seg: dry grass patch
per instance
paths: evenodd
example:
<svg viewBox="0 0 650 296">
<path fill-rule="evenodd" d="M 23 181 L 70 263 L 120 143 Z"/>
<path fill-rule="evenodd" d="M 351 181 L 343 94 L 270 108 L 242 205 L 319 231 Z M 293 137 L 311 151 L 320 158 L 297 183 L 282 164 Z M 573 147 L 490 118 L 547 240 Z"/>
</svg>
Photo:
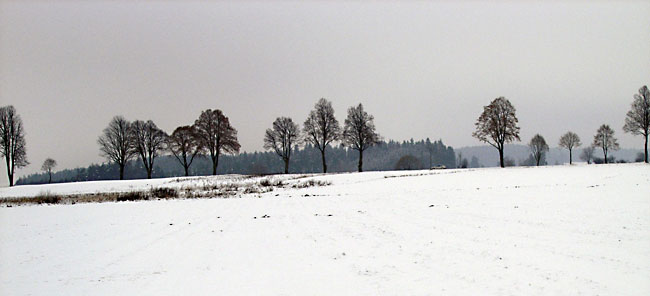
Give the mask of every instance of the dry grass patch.
<svg viewBox="0 0 650 296">
<path fill-rule="evenodd" d="M 0 205 L 10 206 L 36 204 L 67 204 L 86 203 L 119 202 L 169 199 L 218 198 L 229 198 L 246 195 L 254 195 L 260 198 L 262 194 L 282 188 L 302 189 L 317 186 L 324 186 L 331 185 L 331 182 L 311 179 L 301 181 L 300 178 L 312 177 L 308 175 L 303 175 L 296 177 L 286 178 L 275 176 L 258 177 L 259 181 L 252 178 L 235 178 L 227 180 L 218 179 L 213 184 L 209 178 L 199 178 L 192 181 L 201 180 L 201 182 L 185 185 L 180 188 L 158 187 L 147 190 L 137 190 L 125 192 L 115 192 L 72 194 L 66 195 L 52 194 L 48 191 L 32 197 L 16 197 L 0 198 Z"/>
</svg>

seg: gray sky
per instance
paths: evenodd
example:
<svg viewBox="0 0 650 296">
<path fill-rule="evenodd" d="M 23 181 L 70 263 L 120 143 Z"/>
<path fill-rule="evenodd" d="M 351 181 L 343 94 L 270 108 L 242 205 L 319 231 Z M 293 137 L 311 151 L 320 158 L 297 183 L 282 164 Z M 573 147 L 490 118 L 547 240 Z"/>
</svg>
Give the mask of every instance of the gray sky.
<svg viewBox="0 0 650 296">
<path fill-rule="evenodd" d="M 650 2 L 517 2 L 310 2 L 189 2 L 181 1 L 131 3 L 126 1 L 44 3 L 28 1 L 0 1 L 0 105 L 13 104 L 24 121 L 30 166 L 17 171 L 19 176 L 38 171 L 46 156 L 56 159 L 61 170 L 103 161 L 95 141 L 112 116 L 120 114 L 130 120 L 151 119 L 170 134 L 176 126 L 191 124 L 205 108 L 221 108 L 238 130 L 243 151 L 262 150 L 263 133 L 277 116 L 289 116 L 301 124 L 320 96 L 332 100 L 339 122 L 343 122 L 347 107 L 361 102 L 373 116 L 379 133 L 387 139 L 432 138 L 456 147 L 482 144 L 470 136 L 483 106 L 498 96 L 505 96 L 517 109 L 523 143 L 539 132 L 555 147 L 560 134 L 572 129 L 588 144 L 600 124 L 609 123 L 615 130 L 622 147 L 642 148 L 642 138 L 623 133 L 624 118 L 637 88 L 650 82 Z M 0 185 L 6 185 L 6 168 L 2 160 Z"/>
</svg>

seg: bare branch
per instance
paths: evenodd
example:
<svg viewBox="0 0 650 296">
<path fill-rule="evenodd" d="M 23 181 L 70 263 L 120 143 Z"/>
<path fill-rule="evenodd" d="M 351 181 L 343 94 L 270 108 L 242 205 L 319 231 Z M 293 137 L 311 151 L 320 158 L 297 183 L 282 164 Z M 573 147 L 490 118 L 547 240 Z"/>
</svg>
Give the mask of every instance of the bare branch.
<svg viewBox="0 0 650 296">
<path fill-rule="evenodd" d="M 359 151 L 359 159 L 358 170 L 360 173 L 363 169 L 363 151 L 381 141 L 381 138 L 377 132 L 374 123 L 374 117 L 365 112 L 362 104 L 360 104 L 349 108 L 347 117 L 345 121 L 345 125 L 343 133 L 344 144 L 351 148 Z"/>
<path fill-rule="evenodd" d="M 131 125 L 123 116 L 115 116 L 103 131 L 102 135 L 98 138 L 98 142 L 102 156 L 115 163 L 120 167 L 120 179 L 124 179 L 124 169 L 128 161 L 137 153 L 132 143 L 132 139 L 130 135 L 131 131 Z"/>
<path fill-rule="evenodd" d="M 173 133 L 167 139 L 167 146 L 170 151 L 183 167 L 185 171 L 185 176 L 189 176 L 189 169 L 195 157 L 200 154 L 203 150 L 202 142 L 198 135 L 194 126 L 182 126 L 175 129 Z"/>
<path fill-rule="evenodd" d="M 528 146 L 530 150 L 532 155 L 536 162 L 536 165 L 539 166 L 541 161 L 544 157 L 545 153 L 549 150 L 549 146 L 547 144 L 545 140 L 541 135 L 537 134 L 531 139 L 531 140 Z"/>
<path fill-rule="evenodd" d="M 9 181 L 9 186 L 13 186 L 13 181 L 16 168 L 26 167 L 29 163 L 26 157 L 26 149 L 25 136 L 21 119 L 12 105 L 0 108 L 0 153 L 5 159 Z"/>
<path fill-rule="evenodd" d="M 214 110 L 209 109 L 202 112 L 198 119 L 195 122 L 196 131 L 198 136 L 202 143 L 202 146 L 209 152 L 212 162 L 213 170 L 212 174 L 216 175 L 220 153 L 228 153 L 238 153 L 240 149 L 240 145 L 237 138 L 237 130 L 231 126 L 228 117 L 225 116 L 222 111 L 218 109 Z"/>
<path fill-rule="evenodd" d="M 638 94 L 634 94 L 634 100 L 626 116 L 625 123 L 623 130 L 634 135 L 640 135 L 644 136 L 645 149 L 644 150 L 644 161 L 648 164 L 648 139 L 650 131 L 650 91 L 647 86 L 644 86 L 639 89 Z"/>
<path fill-rule="evenodd" d="M 608 125 L 604 124 L 597 130 L 597 134 L 594 137 L 593 141 L 592 146 L 596 147 L 600 147 L 603 151 L 604 157 L 604 162 L 608 164 L 608 152 L 611 150 L 619 150 L 619 145 L 616 138 L 614 136 L 614 131 Z"/>
<path fill-rule="evenodd" d="M 491 145 L 499 150 L 501 167 L 505 167 L 503 153 L 505 144 L 515 141 L 520 141 L 519 134 L 520 128 L 517 126 L 518 120 L 515 114 L 516 110 L 512 104 L 508 100 L 503 97 L 499 97 L 492 101 L 489 105 L 484 107 L 484 111 L 477 120 L 475 124 L 476 129 L 471 136 Z"/>
<path fill-rule="evenodd" d="M 291 120 L 293 119 L 286 117 L 278 117 L 273 123 L 273 128 L 266 130 L 264 140 L 264 148 L 268 150 L 273 150 L 282 158 L 285 164 L 285 168 L 284 172 L 288 174 L 289 163 L 292 151 L 296 147 L 301 144 L 300 131 L 298 125 Z"/>
<path fill-rule="evenodd" d="M 316 104 L 314 110 L 312 110 L 304 123 L 303 130 L 305 141 L 312 144 L 321 151 L 322 158 L 323 172 L 327 173 L 327 167 L 325 159 L 325 150 L 328 145 L 334 141 L 338 140 L 341 136 L 341 129 L 334 115 L 334 111 L 331 103 L 322 97 Z"/>
<path fill-rule="evenodd" d="M 131 123 L 130 133 L 131 143 L 133 148 L 140 157 L 147 172 L 147 177 L 151 179 L 155 159 L 163 150 L 164 152 L 168 135 L 163 131 L 157 127 L 153 121 L 149 120 L 146 122 L 139 120 L 137 120 Z"/>
</svg>

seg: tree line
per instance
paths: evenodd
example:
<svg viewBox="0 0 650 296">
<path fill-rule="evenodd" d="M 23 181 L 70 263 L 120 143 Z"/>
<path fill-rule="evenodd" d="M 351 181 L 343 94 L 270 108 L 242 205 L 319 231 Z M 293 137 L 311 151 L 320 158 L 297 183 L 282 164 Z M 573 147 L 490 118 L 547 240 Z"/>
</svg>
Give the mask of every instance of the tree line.
<svg viewBox="0 0 650 296">
<path fill-rule="evenodd" d="M 157 127 L 151 120 L 130 122 L 121 116 L 116 116 L 111 120 L 98 139 L 101 155 L 118 166 L 120 179 L 124 178 L 125 167 L 131 159 L 139 158 L 148 178 L 152 177 L 155 159 L 169 151 L 184 169 L 185 175 L 189 175 L 190 168 L 197 156 L 210 155 L 213 176 L 217 173 L 220 156 L 224 154 L 238 154 L 240 149 L 236 130 L 221 110 L 208 109 L 202 112 L 194 124 L 177 127 L 170 136 Z M 363 152 L 381 142 L 383 138 L 376 132 L 374 117 L 366 112 L 361 104 L 349 108 L 343 127 L 339 125 L 330 102 L 322 98 L 315 105 L 301 128 L 290 117 L 278 117 L 264 135 L 264 148 L 275 153 L 284 162 L 284 173 L 288 173 L 291 157 L 295 148 L 305 144 L 311 145 L 320 151 L 322 172 L 327 172 L 326 152 L 328 147 L 337 142 L 358 152 L 357 171 L 363 171 Z M 476 122 L 472 136 L 496 148 L 499 152 L 500 167 L 505 167 L 504 150 L 505 144 L 521 140 L 519 135 L 520 129 L 514 106 L 505 97 L 498 97 L 486 106 Z M 22 120 L 13 106 L 5 106 L 0 109 L 0 153 L 5 159 L 10 186 L 14 185 L 15 170 L 28 165 Z M 650 92 L 647 86 L 643 86 L 638 91 L 626 116 L 623 130 L 634 135 L 642 135 L 644 139 L 644 162 L 648 163 L 648 136 L 650 132 Z M 583 150 L 581 157 L 590 163 L 596 147 L 601 149 L 607 164 L 609 152 L 620 148 L 611 126 L 603 123 L 598 129 L 591 145 Z M 531 154 L 538 166 L 549 148 L 543 136 L 536 134 L 529 143 Z M 559 138 L 559 146 L 569 150 L 569 162 L 572 163 L 572 150 L 582 145 L 578 135 L 570 131 Z M 50 175 L 57 162 L 48 157 L 41 168 Z M 406 159 L 403 163 L 410 168 L 412 160 Z"/>
<path fill-rule="evenodd" d="M 212 175 L 216 175 L 221 154 L 239 154 L 240 146 L 237 137 L 237 130 L 231 125 L 228 117 L 220 110 L 209 109 L 202 112 L 194 124 L 178 127 L 169 135 L 157 127 L 151 120 L 130 122 L 121 116 L 115 116 L 111 121 L 97 141 L 100 147 L 101 155 L 118 166 L 120 179 L 124 179 L 124 169 L 129 160 L 139 157 L 147 174 L 150 179 L 156 157 L 167 152 L 171 153 L 184 168 L 186 177 L 189 173 L 190 168 L 197 156 L 208 155 L 212 165 Z M 321 152 L 322 172 L 327 173 L 326 147 L 337 141 L 359 152 L 358 171 L 362 171 L 363 151 L 379 142 L 380 138 L 375 129 L 373 116 L 364 111 L 362 104 L 349 108 L 343 129 L 339 125 L 330 102 L 323 98 L 316 103 L 314 109 L 309 113 L 302 130 L 290 117 L 278 117 L 272 124 L 272 128 L 267 129 L 264 136 L 264 148 L 276 153 L 284 162 L 284 173 L 288 173 L 291 156 L 295 148 L 307 143 L 313 145 Z"/>
<path fill-rule="evenodd" d="M 505 144 L 521 140 L 519 135 L 520 129 L 516 115 L 516 109 L 505 97 L 498 97 L 485 107 L 475 124 L 476 129 L 471 136 L 496 148 L 499 153 L 499 162 L 501 167 L 505 167 L 504 154 Z M 626 115 L 623 130 L 634 135 L 642 135 L 644 139 L 644 162 L 648 164 L 648 137 L 650 130 L 650 92 L 647 86 L 642 86 L 635 95 L 630 109 Z M 603 124 L 597 130 L 591 145 L 583 150 L 582 159 L 590 163 L 593 158 L 594 150 L 598 148 L 602 149 L 605 164 L 609 162 L 609 153 L 620 148 L 612 128 L 608 124 Z M 536 165 L 540 165 L 545 153 L 550 149 L 543 136 L 536 134 L 528 144 L 531 154 L 535 161 Z M 569 131 L 559 138 L 559 146 L 569 150 L 569 162 L 572 163 L 572 153 L 573 149 L 582 145 L 579 136 L 573 132 Z"/>
<path fill-rule="evenodd" d="M 227 116 L 220 110 L 209 109 L 202 112 L 193 124 L 178 127 L 170 135 L 156 126 L 152 120 L 137 120 L 130 122 L 122 116 L 114 116 L 97 140 L 101 155 L 118 168 L 119 179 L 124 179 L 127 164 L 132 160 L 139 160 L 140 166 L 146 173 L 146 178 L 152 177 L 156 159 L 165 154 L 172 155 L 183 168 L 185 176 L 190 175 L 191 167 L 198 159 L 209 157 L 212 170 L 211 174 L 216 175 L 220 157 L 224 155 L 235 155 L 239 153 L 240 147 L 237 137 L 237 130 L 231 125 Z M 288 173 L 291 156 L 297 148 L 307 145 L 319 149 L 323 173 L 327 171 L 326 151 L 337 142 L 343 147 L 348 147 L 359 152 L 357 171 L 363 171 L 363 151 L 380 143 L 381 139 L 374 126 L 374 117 L 365 111 L 362 104 L 350 107 L 343 128 L 339 125 L 330 102 L 323 98 L 318 101 L 308 116 L 302 129 L 289 117 L 279 117 L 273 122 L 272 127 L 266 130 L 264 138 L 264 148 L 275 153 L 284 163 L 284 173 Z M 49 175 L 47 180 L 51 182 L 52 169 L 56 166 L 56 161 L 49 159 L 41 168 Z"/>
<path fill-rule="evenodd" d="M 381 171 L 399 169 L 421 169 L 438 166 L 455 167 L 455 150 L 451 147 L 444 144 L 442 140 L 411 140 L 398 142 L 391 140 L 381 142 L 367 149 L 364 153 L 364 170 L 373 171 Z M 225 154 L 220 157 L 218 174 L 232 174 L 255 175 L 277 174 L 284 172 L 284 163 L 273 150 L 261 152 L 242 152 L 238 154 Z M 60 170 L 52 173 L 52 183 L 101 180 L 119 180 L 119 168 L 113 162 L 93 164 L 86 167 Z M 308 143 L 293 149 L 290 163 L 291 173 L 316 173 L 322 171 L 321 151 L 313 145 Z M 358 170 L 358 152 L 340 144 L 328 145 L 326 149 L 328 172 L 349 172 Z M 154 168 L 152 172 L 152 178 L 177 177 L 186 175 L 184 169 L 173 155 L 165 154 L 156 158 Z M 192 176 L 205 175 L 212 175 L 212 162 L 208 155 L 196 156 L 188 174 Z M 146 171 L 140 159 L 132 159 L 126 165 L 124 173 L 124 179 L 146 179 Z M 37 173 L 24 176 L 17 180 L 16 184 L 22 185 L 29 184 L 44 184 L 49 182 L 50 176 L 46 170 L 41 173 Z M 398 167 L 399 160 L 405 156 L 409 156 L 416 159 L 411 167 Z"/>
</svg>

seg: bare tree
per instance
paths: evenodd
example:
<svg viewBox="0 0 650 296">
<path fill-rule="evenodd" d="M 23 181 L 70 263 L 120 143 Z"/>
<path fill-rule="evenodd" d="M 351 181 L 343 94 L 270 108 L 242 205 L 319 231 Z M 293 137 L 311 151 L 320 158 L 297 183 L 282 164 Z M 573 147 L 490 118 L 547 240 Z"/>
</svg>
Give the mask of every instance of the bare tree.
<svg viewBox="0 0 650 296">
<path fill-rule="evenodd" d="M 131 123 L 121 116 L 115 116 L 110 122 L 108 126 L 104 129 L 102 134 L 98 139 L 98 143 L 100 147 L 101 155 L 105 157 L 119 166 L 119 176 L 120 180 L 124 180 L 124 170 L 126 165 L 131 158 L 137 154 L 133 146 L 130 135 Z"/>
<path fill-rule="evenodd" d="M 582 145 L 581 141 L 578 135 L 573 132 L 569 131 L 562 136 L 561 137 L 559 141 L 559 146 L 568 149 L 570 154 L 570 164 L 572 164 L 572 151 L 573 149 Z"/>
<path fill-rule="evenodd" d="M 42 165 L 41 170 L 45 171 L 49 176 L 49 179 L 48 183 L 51 183 L 52 179 L 52 170 L 57 166 L 57 162 L 53 159 L 51 158 L 47 158 Z"/>
<path fill-rule="evenodd" d="M 29 163 L 26 157 L 26 150 L 25 135 L 21 118 L 20 117 L 13 106 L 10 105 L 0 108 L 0 153 L 5 159 L 9 181 L 9 186 L 13 186 L 15 169 L 27 166 Z"/>
<path fill-rule="evenodd" d="M 545 153 L 549 150 L 549 146 L 547 144 L 545 140 L 541 135 L 537 134 L 531 139 L 531 140 L 528 146 L 534 159 L 535 159 L 536 165 L 537 166 L 539 166 L 541 161 L 544 157 Z"/>
<path fill-rule="evenodd" d="M 628 111 L 623 129 L 626 132 L 632 133 L 634 135 L 644 135 L 644 159 L 645 163 L 649 163 L 648 154 L 648 139 L 650 131 L 650 91 L 647 86 L 644 86 L 639 89 L 639 93 L 634 95 L 634 100 L 631 106 L 631 110 Z"/>
<path fill-rule="evenodd" d="M 264 140 L 264 148 L 268 150 L 272 150 L 276 152 L 276 154 L 280 156 L 284 162 L 285 167 L 284 172 L 285 174 L 289 172 L 289 163 L 292 151 L 294 147 L 300 145 L 300 131 L 298 125 L 291 120 L 293 119 L 286 117 L 278 117 L 273 123 L 273 128 L 266 130 Z"/>
<path fill-rule="evenodd" d="M 165 149 L 166 139 L 168 136 L 165 132 L 158 128 L 153 121 L 149 120 L 146 122 L 140 120 L 136 120 L 131 125 L 130 134 L 133 147 L 140 157 L 147 172 L 147 178 L 151 180 L 155 158 Z"/>
<path fill-rule="evenodd" d="M 597 131 L 597 133 L 594 137 L 593 146 L 596 147 L 600 147 L 603 151 L 604 157 L 604 161 L 607 165 L 608 161 L 608 154 L 609 150 L 619 150 L 619 145 L 616 138 L 614 136 L 614 131 L 607 125 L 603 124 Z"/>
<path fill-rule="evenodd" d="M 304 124 L 303 131 L 306 141 L 312 144 L 320 150 L 322 158 L 323 173 L 327 173 L 327 166 L 325 156 L 325 148 L 331 143 L 339 139 L 341 135 L 341 130 L 338 122 L 334 115 L 334 110 L 331 103 L 322 97 L 315 105 L 314 110 L 310 111 L 310 113 Z"/>
<path fill-rule="evenodd" d="M 477 120 L 475 124 L 476 130 L 472 136 L 498 149 L 499 153 L 501 168 L 505 167 L 504 158 L 504 144 L 515 141 L 520 141 L 519 133 L 520 129 L 517 125 L 518 121 L 515 114 L 516 110 L 512 104 L 502 96 L 493 100 L 489 105 L 484 107 L 484 111 Z"/>
<path fill-rule="evenodd" d="M 240 145 L 237 139 L 237 130 L 233 128 L 230 124 L 228 117 L 225 116 L 222 111 L 218 109 L 214 110 L 209 109 L 202 112 L 199 118 L 195 121 L 195 125 L 197 133 L 202 142 L 202 146 L 208 151 L 212 161 L 213 175 L 216 175 L 220 155 L 222 152 L 229 153 L 239 153 Z"/>
<path fill-rule="evenodd" d="M 183 167 L 184 168 L 185 176 L 189 176 L 189 169 L 194 159 L 203 150 L 202 143 L 198 136 L 194 126 L 182 126 L 175 129 L 171 135 L 167 139 L 167 147 Z"/>
<path fill-rule="evenodd" d="M 592 146 L 587 146 L 589 147 L 585 147 L 582 151 L 580 158 L 585 161 L 589 164 L 592 162 L 595 148 Z"/>
<path fill-rule="evenodd" d="M 376 133 L 376 129 L 374 123 L 374 116 L 370 115 L 364 111 L 362 103 L 361 104 L 349 108 L 344 128 L 343 137 L 345 145 L 355 150 L 359 151 L 359 156 L 358 171 L 363 172 L 363 152 L 368 148 L 378 143 L 381 139 L 378 133 Z"/>
</svg>

